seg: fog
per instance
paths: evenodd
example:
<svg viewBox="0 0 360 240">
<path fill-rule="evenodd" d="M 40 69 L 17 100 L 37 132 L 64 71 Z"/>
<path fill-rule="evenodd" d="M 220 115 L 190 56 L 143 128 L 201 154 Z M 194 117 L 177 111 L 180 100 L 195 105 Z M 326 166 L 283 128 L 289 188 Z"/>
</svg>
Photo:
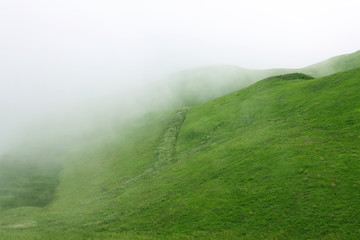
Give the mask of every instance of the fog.
<svg viewBox="0 0 360 240">
<path fill-rule="evenodd" d="M 0 154 L 20 143 L 45 136 L 61 136 L 75 132 L 111 129 L 114 124 L 140 115 L 148 111 L 169 107 L 174 98 L 170 82 L 174 73 L 202 66 L 226 64 L 254 69 L 275 68 L 295 68 L 307 66 L 330 57 L 359 50 L 360 36 L 358 29 L 360 18 L 358 12 L 360 1 L 279 1 L 194 0 L 170 1 L 161 0 L 107 1 L 79 1 L 13 0 L 0 2 Z M 160 91 L 156 86 L 163 86 Z"/>
</svg>

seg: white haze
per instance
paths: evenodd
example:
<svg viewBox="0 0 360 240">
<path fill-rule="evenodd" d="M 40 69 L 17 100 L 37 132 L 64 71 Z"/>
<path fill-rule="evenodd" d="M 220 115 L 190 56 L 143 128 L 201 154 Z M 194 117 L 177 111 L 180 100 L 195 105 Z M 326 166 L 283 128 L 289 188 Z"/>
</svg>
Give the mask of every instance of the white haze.
<svg viewBox="0 0 360 240">
<path fill-rule="evenodd" d="M 57 1 L 41 0 L 0 0 L 0 153 L 6 150 L 15 139 L 19 139 L 28 125 L 39 125 L 39 131 L 45 131 L 46 127 L 41 128 L 42 124 L 50 118 L 61 122 L 69 116 L 73 116 L 72 121 L 78 122 L 76 126 L 83 125 L 87 118 L 95 122 L 92 112 L 100 113 L 114 110 L 118 107 L 126 116 L 143 110 L 133 97 L 130 104 L 127 96 L 137 89 L 166 78 L 169 74 L 185 69 L 204 65 L 229 64 L 250 68 L 302 67 L 333 56 L 359 50 L 360 36 L 359 26 L 360 20 L 360 1 L 341 0 L 337 1 L 310 0 L 294 1 L 276 0 L 272 1 L 202 0 L 183 0 L 179 1 L 153 0 L 112 1 L 68 0 Z M 125 101 L 127 107 L 121 107 Z"/>
</svg>

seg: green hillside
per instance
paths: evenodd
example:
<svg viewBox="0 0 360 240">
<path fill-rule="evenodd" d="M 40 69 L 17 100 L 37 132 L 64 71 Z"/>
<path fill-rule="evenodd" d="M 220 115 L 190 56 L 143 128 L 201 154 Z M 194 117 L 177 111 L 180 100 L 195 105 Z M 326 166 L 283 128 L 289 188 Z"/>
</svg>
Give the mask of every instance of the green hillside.
<svg viewBox="0 0 360 240">
<path fill-rule="evenodd" d="M 166 81 L 150 86 L 151 92 L 156 92 L 157 97 L 152 97 L 151 104 L 146 97 L 142 105 L 157 105 L 165 107 L 171 107 L 192 106 L 204 103 L 211 100 L 252 84 L 262 79 L 272 76 L 297 72 L 307 74 L 316 77 L 321 77 L 348 70 L 355 68 L 360 67 L 360 51 L 352 53 L 334 57 L 324 61 L 309 66 L 304 68 L 294 69 L 248 69 L 230 65 L 219 65 L 196 68 L 179 72 L 170 76 Z M 167 99 L 164 103 L 164 98 Z"/>
<path fill-rule="evenodd" d="M 198 106 L 151 113 L 127 126 L 126 131 L 120 128 L 108 136 L 74 148 L 60 159 L 63 165 L 53 202 L 44 207 L 25 207 L 0 210 L 0 239 L 358 239 L 360 232 L 358 228 L 360 220 L 360 149 L 360 94 L 360 68 L 316 79 L 303 74 L 291 74 L 267 78 L 248 87 Z"/>
<path fill-rule="evenodd" d="M 360 65 L 360 51 L 356 52 L 342 55 L 331 58 L 327 60 L 307 67 L 302 69 L 298 69 L 300 73 L 301 72 L 312 75 L 312 76 L 319 77 L 329 75 L 334 73 L 348 70 L 359 67 Z"/>
<path fill-rule="evenodd" d="M 30 160 L 22 157 L 21 160 L 8 157 L 4 157 L 0 162 L 0 208 L 5 209 L 24 206 L 45 206 L 53 200 L 54 192 L 58 184 L 57 176 L 60 169 L 59 165 L 52 163 L 43 162 L 41 163 L 35 163 L 27 160 Z"/>
</svg>

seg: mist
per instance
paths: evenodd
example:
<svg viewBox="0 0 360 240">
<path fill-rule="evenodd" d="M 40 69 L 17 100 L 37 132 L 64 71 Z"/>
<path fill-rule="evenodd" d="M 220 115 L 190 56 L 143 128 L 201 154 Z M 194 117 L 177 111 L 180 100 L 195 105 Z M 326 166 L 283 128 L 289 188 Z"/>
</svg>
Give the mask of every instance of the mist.
<svg viewBox="0 0 360 240">
<path fill-rule="evenodd" d="M 148 112 L 185 105 L 177 100 L 186 92 L 193 91 L 198 97 L 184 104 L 197 104 L 230 91 L 235 86 L 240 88 L 260 79 L 262 75 L 249 77 L 238 66 L 253 69 L 282 68 L 300 68 L 336 55 L 353 52 L 359 49 L 360 33 L 356 32 L 360 18 L 357 12 L 360 6 L 359 1 L 300 1 L 296 2 L 282 1 L 251 1 L 247 2 L 231 1 L 133 1 L 129 2 L 117 1 L 31 1 L 0 1 L 0 155 L 11 149 L 33 144 L 42 146 L 57 141 L 71 143 L 70 139 L 84 139 L 110 132 L 119 126 Z M 205 78 L 217 83 L 202 89 L 202 82 L 184 86 L 178 78 L 184 80 L 184 70 L 207 66 L 219 66 L 225 64 L 232 71 L 208 70 L 199 77 L 188 77 L 188 83 Z"/>
</svg>

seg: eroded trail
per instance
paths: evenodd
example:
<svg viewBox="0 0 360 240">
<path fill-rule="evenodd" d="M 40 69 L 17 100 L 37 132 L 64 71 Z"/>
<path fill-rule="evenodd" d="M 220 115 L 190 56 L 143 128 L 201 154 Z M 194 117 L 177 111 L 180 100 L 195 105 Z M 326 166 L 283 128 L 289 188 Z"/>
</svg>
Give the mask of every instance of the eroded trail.
<svg viewBox="0 0 360 240">
<path fill-rule="evenodd" d="M 160 141 L 158 148 L 156 149 L 157 161 L 153 165 L 153 166 L 145 170 L 142 174 L 130 179 L 123 184 L 122 187 L 123 188 L 131 184 L 137 183 L 140 180 L 149 178 L 157 174 L 164 168 L 170 164 L 175 162 L 176 146 L 178 135 L 181 129 L 183 123 L 186 117 L 186 114 L 190 108 L 188 107 L 183 107 L 174 113 L 172 117 L 169 120 L 168 126 L 165 131 Z"/>
<path fill-rule="evenodd" d="M 158 160 L 154 166 L 155 170 L 167 164 L 175 161 L 176 147 L 177 140 L 179 132 L 184 121 L 185 120 L 186 114 L 189 108 L 181 108 L 181 109 L 177 111 L 174 115 L 169 121 L 169 126 L 164 134 L 159 146 L 157 150 L 158 150 Z"/>
</svg>

